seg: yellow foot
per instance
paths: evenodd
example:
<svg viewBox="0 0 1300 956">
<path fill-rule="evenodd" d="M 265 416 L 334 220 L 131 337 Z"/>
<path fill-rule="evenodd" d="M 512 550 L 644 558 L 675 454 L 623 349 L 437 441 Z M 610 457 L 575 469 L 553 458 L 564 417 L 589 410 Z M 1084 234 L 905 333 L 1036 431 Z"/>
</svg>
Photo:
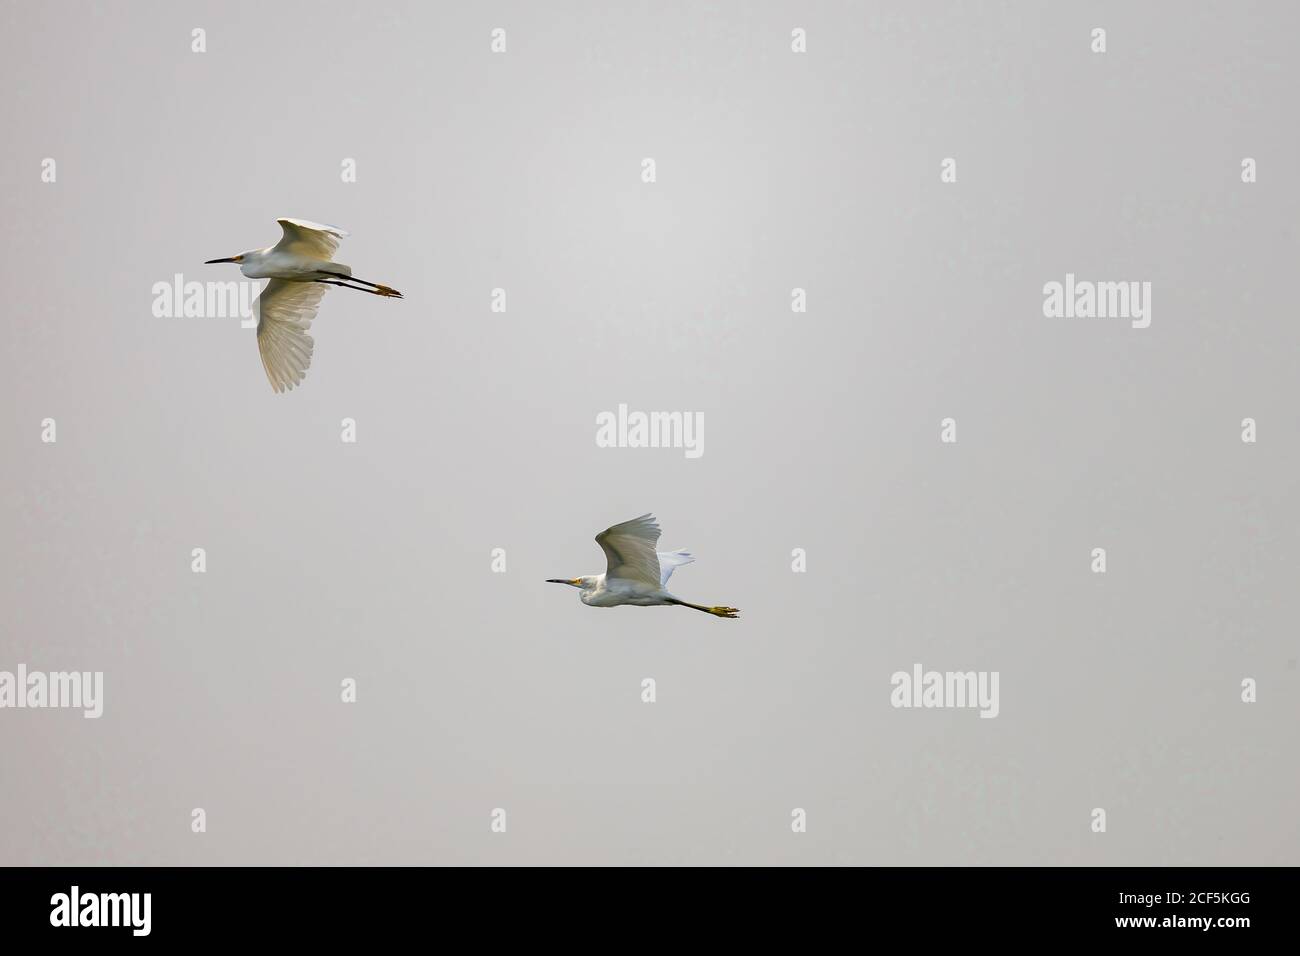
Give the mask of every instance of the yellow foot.
<svg viewBox="0 0 1300 956">
<path fill-rule="evenodd" d="M 376 292 L 382 296 L 393 297 L 403 297 L 401 293 L 396 290 L 386 286 L 377 286 Z"/>
<path fill-rule="evenodd" d="M 722 606 L 708 608 L 709 613 L 713 614 L 720 617 L 729 618 L 736 618 L 739 612 L 738 609 Z"/>
</svg>

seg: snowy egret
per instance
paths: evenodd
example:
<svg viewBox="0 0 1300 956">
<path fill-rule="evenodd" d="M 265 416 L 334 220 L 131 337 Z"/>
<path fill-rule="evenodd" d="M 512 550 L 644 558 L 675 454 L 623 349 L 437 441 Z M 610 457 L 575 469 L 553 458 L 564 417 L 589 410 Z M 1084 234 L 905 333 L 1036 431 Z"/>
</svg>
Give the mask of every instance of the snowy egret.
<svg viewBox="0 0 1300 956">
<path fill-rule="evenodd" d="M 607 570 L 604 574 L 566 579 L 548 579 L 547 583 L 567 584 L 580 589 L 580 600 L 589 606 L 608 607 L 623 605 L 646 606 L 683 606 L 726 618 L 735 618 L 739 612 L 734 608 L 722 606 L 703 606 L 681 600 L 666 590 L 666 585 L 676 567 L 693 562 L 695 557 L 687 551 L 656 552 L 656 544 L 662 532 L 653 514 L 647 514 L 613 526 L 598 534 L 595 539 L 607 557 Z"/>
<path fill-rule="evenodd" d="M 403 297 L 395 289 L 355 277 L 349 266 L 331 261 L 341 239 L 349 234 L 339 228 L 291 218 L 279 218 L 284 235 L 276 245 L 230 257 L 208 260 L 205 264 L 236 262 L 245 277 L 270 279 L 258 298 L 257 342 L 265 370 L 274 391 L 281 392 L 300 384 L 310 364 L 314 344 L 308 330 L 328 285 L 339 286 L 386 297 Z"/>
</svg>

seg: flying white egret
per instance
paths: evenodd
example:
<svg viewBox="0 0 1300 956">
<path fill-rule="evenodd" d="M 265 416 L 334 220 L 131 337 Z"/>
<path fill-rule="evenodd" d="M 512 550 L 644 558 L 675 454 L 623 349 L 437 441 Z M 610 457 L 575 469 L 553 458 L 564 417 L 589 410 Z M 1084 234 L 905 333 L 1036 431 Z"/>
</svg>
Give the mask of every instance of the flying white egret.
<svg viewBox="0 0 1300 956">
<path fill-rule="evenodd" d="M 735 618 L 739 612 L 734 608 L 722 606 L 704 606 L 681 600 L 666 590 L 666 585 L 676 567 L 693 562 L 695 557 L 686 551 L 656 552 L 656 544 L 662 532 L 653 514 L 647 514 L 613 526 L 598 534 L 595 539 L 605 553 L 608 566 L 605 574 L 567 579 L 548 579 L 547 583 L 567 584 L 580 589 L 580 599 L 586 606 L 611 607 L 622 605 L 649 606 L 679 605 L 726 618 Z"/>
<path fill-rule="evenodd" d="M 354 277 L 349 266 L 331 261 L 342 237 L 349 234 L 337 227 L 291 218 L 279 218 L 284 235 L 276 245 L 230 257 L 208 260 L 205 264 L 237 262 L 244 277 L 270 279 L 258 298 L 257 342 L 265 370 L 273 390 L 281 392 L 301 383 L 310 364 L 314 342 L 308 331 L 327 286 L 334 285 L 387 297 L 403 297 L 396 289 Z"/>
</svg>

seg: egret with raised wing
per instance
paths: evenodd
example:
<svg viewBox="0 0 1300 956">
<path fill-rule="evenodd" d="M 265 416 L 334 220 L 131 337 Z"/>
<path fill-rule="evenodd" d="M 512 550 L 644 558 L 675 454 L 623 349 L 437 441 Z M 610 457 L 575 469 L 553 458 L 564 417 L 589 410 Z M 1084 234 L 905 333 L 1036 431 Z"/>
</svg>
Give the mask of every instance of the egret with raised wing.
<svg viewBox="0 0 1300 956">
<path fill-rule="evenodd" d="M 270 279 L 258 298 L 257 342 L 265 370 L 273 390 L 280 393 L 301 383 L 310 364 L 314 343 L 308 331 L 328 286 L 338 286 L 381 296 L 401 298 L 401 293 L 392 288 L 353 276 L 350 266 L 331 261 L 340 240 L 349 234 L 339 228 L 292 218 L 277 219 L 284 234 L 277 245 L 224 258 L 209 260 L 204 264 L 237 263 L 244 277 Z"/>
<path fill-rule="evenodd" d="M 622 605 L 645 606 L 683 606 L 725 618 L 736 618 L 738 609 L 722 606 L 704 606 L 681 600 L 666 590 L 666 585 L 676 567 L 695 561 L 694 556 L 686 551 L 656 552 L 656 546 L 662 530 L 653 515 L 647 514 L 613 526 L 598 534 L 595 539 L 607 557 L 607 573 L 567 579 L 548 579 L 548 583 L 566 584 L 579 588 L 581 601 L 588 606 L 611 607 Z"/>
</svg>

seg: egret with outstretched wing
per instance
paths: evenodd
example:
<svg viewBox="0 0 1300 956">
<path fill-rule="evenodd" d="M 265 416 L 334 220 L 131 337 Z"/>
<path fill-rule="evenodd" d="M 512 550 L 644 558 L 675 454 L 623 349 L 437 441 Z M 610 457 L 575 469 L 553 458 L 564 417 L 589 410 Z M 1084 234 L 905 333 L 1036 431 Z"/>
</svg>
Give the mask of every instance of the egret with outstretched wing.
<svg viewBox="0 0 1300 956">
<path fill-rule="evenodd" d="M 657 552 L 656 547 L 661 531 L 654 515 L 647 514 L 613 526 L 595 536 L 607 559 L 607 570 L 604 574 L 565 579 L 548 579 L 548 583 L 566 584 L 579 588 L 581 601 L 589 606 L 608 607 L 623 605 L 646 606 L 683 606 L 726 618 L 736 618 L 738 609 L 724 606 L 704 606 L 681 600 L 666 590 L 666 585 L 676 567 L 695 561 L 694 556 L 687 551 Z"/>
<path fill-rule="evenodd" d="M 331 261 L 340 240 L 349 234 L 339 228 L 292 218 L 281 218 L 282 238 L 275 246 L 208 261 L 204 264 L 231 262 L 239 264 L 242 274 L 249 278 L 270 278 L 257 301 L 258 318 L 257 341 L 265 371 L 273 389 L 281 393 L 301 383 L 310 364 L 314 343 L 308 332 L 327 286 L 339 286 L 385 297 L 403 297 L 395 289 L 353 276 L 349 266 Z"/>
</svg>

